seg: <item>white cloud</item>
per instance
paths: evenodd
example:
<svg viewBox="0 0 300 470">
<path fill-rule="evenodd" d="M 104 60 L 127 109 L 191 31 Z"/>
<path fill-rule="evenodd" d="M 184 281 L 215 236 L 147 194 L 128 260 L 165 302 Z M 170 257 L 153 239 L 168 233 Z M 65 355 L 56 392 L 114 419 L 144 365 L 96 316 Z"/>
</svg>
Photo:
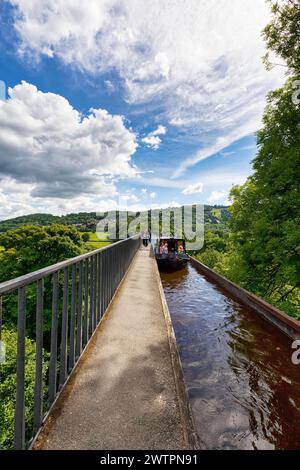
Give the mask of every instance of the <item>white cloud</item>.
<svg viewBox="0 0 300 470">
<path fill-rule="evenodd" d="M 117 0 L 51 0 L 10 0 L 18 9 L 15 25 L 21 39 L 20 53 L 38 57 L 42 55 L 58 57 L 65 63 L 94 74 L 113 70 L 118 72 L 126 92 L 126 98 L 129 103 L 141 103 L 152 102 L 160 107 L 164 119 L 176 126 L 180 126 L 184 139 L 191 139 L 199 144 L 199 152 L 187 160 L 174 175 L 178 176 L 189 167 L 221 150 L 237 139 L 254 132 L 260 125 L 266 92 L 282 83 L 284 71 L 282 67 L 275 68 L 270 72 L 266 71 L 261 61 L 265 46 L 260 32 L 270 18 L 269 7 L 264 0 L 190 0 L 186 2 L 175 0 L 166 4 L 160 0 L 128 0 L 124 2 Z M 146 143 L 154 148 L 160 143 L 153 134 Z"/>
<path fill-rule="evenodd" d="M 186 178 L 181 178 L 177 180 L 166 177 L 150 177 L 139 175 L 134 179 L 135 184 L 143 185 L 147 186 L 183 190 L 188 186 L 198 184 L 200 179 L 206 189 L 219 188 L 224 186 L 229 187 L 234 184 L 243 184 L 251 171 L 250 167 L 246 167 L 242 170 L 233 168 L 229 170 L 222 168 L 217 168 L 212 171 L 200 171 L 195 174 L 195 180 L 189 180 Z M 147 190 L 145 186 L 142 190 L 142 192 L 146 192 Z"/>
<path fill-rule="evenodd" d="M 116 87 L 114 83 L 110 80 L 105 80 L 104 83 L 106 88 L 108 92 L 108 93 L 112 93 L 116 91 Z"/>
<path fill-rule="evenodd" d="M 131 201 L 135 202 L 139 202 L 139 199 L 136 195 L 132 194 L 128 194 L 130 193 L 122 195 L 120 197 L 120 201 L 121 205 L 124 201 L 127 202 Z"/>
<path fill-rule="evenodd" d="M 153 202 L 151 203 L 147 201 L 147 202 L 143 203 L 139 202 L 140 203 L 126 204 L 128 203 L 123 204 L 121 203 L 117 204 L 117 207 L 110 209 L 113 210 L 124 210 L 132 212 L 139 212 L 149 210 L 164 209 L 177 207 L 181 207 L 181 205 L 177 201 L 173 201 L 165 203 L 157 202 Z"/>
<path fill-rule="evenodd" d="M 112 116 L 104 109 L 91 109 L 87 116 L 83 116 L 71 106 L 65 98 L 56 94 L 40 92 L 34 85 L 24 82 L 8 90 L 9 100 L 0 101 L 0 177 L 10 177 L 20 182 L 31 184 L 31 195 L 38 197 L 50 197 L 70 198 L 85 194 L 107 197 L 115 195 L 114 177 L 132 177 L 137 173 L 130 159 L 137 147 L 135 135 L 125 127 L 122 116 Z"/>
<path fill-rule="evenodd" d="M 164 209 L 177 207 L 181 207 L 181 203 L 180 205 L 177 201 L 169 201 L 171 202 L 163 203 L 158 202 L 154 203 L 135 204 L 126 207 L 126 210 L 134 212 L 138 212 L 147 210 Z"/>
<path fill-rule="evenodd" d="M 264 104 L 263 102 L 258 102 L 248 107 L 245 112 L 249 118 L 242 124 L 236 126 L 226 134 L 216 137 L 212 145 L 205 146 L 192 156 L 185 159 L 182 163 L 174 172 L 172 176 L 174 178 L 181 176 L 187 168 L 216 154 L 222 151 L 228 147 L 233 143 L 241 139 L 245 136 L 256 132 L 260 125 L 260 120 L 263 112 Z M 261 111 L 253 113 L 253 106 L 257 111 Z"/>
<path fill-rule="evenodd" d="M 203 189 L 203 183 L 201 182 L 198 183 L 189 185 L 184 189 L 183 188 L 182 194 L 187 195 L 191 195 L 197 193 L 202 193 Z"/>
<path fill-rule="evenodd" d="M 219 202 L 217 203 L 221 203 L 227 205 L 229 204 L 228 197 L 228 192 L 224 191 L 212 191 L 212 192 L 208 198 L 208 202 L 213 204 Z"/>
<path fill-rule="evenodd" d="M 201 179 L 206 189 L 213 189 L 217 187 L 218 189 L 222 188 L 222 190 L 229 188 L 233 185 L 240 185 L 244 183 L 249 175 L 249 169 L 245 168 L 243 171 L 239 169 L 236 170 L 234 169 L 229 170 L 217 169 L 213 172 L 209 171 L 201 173 Z"/>
<path fill-rule="evenodd" d="M 158 187 L 167 188 L 183 188 L 187 186 L 188 182 L 187 180 L 177 180 L 177 181 L 169 179 L 166 177 L 150 177 L 138 175 L 134 180 L 135 184 L 140 184 Z"/>
<path fill-rule="evenodd" d="M 159 125 L 156 130 L 155 129 L 152 133 L 152 135 L 156 136 L 157 135 L 162 135 L 166 134 L 167 130 L 167 128 L 165 126 L 161 125 Z"/>
<path fill-rule="evenodd" d="M 147 144 L 148 147 L 153 149 L 156 150 L 158 149 L 161 143 L 161 139 L 157 136 L 149 135 L 145 137 L 142 140 L 143 143 Z"/>
<path fill-rule="evenodd" d="M 150 194 L 147 188 L 143 188 L 142 187 L 141 192 L 143 196 L 143 198 L 145 198 L 149 196 L 151 199 L 155 199 L 156 195 L 156 192 L 150 192 Z"/>
<path fill-rule="evenodd" d="M 141 139 L 143 143 L 147 144 L 147 146 L 156 150 L 159 148 L 162 141 L 159 135 L 163 135 L 166 134 L 167 130 L 165 126 L 159 125 L 156 130 L 152 131 L 148 135 Z"/>
<path fill-rule="evenodd" d="M 126 210 L 136 212 L 145 210 L 172 207 L 179 207 L 180 203 L 172 201 L 168 203 L 152 202 L 146 199 L 144 203 L 139 202 L 139 198 L 135 198 L 133 194 L 128 194 L 116 195 L 115 199 L 108 197 L 104 197 L 97 195 L 82 195 L 71 198 L 73 199 L 45 198 L 37 198 L 32 196 L 31 193 L 33 186 L 32 184 L 18 182 L 10 178 L 5 178 L 1 180 L 0 193 L 0 220 L 8 219 L 26 214 L 39 213 L 49 213 L 55 215 L 60 215 L 69 213 L 86 212 L 102 212 L 118 210 Z"/>
<path fill-rule="evenodd" d="M 20 216 L 25 214 L 38 213 L 50 213 L 55 215 L 59 215 L 74 212 L 100 212 L 108 210 L 113 210 L 117 208 L 117 202 L 108 195 L 106 197 L 96 194 L 82 195 L 76 196 L 71 199 L 62 199 L 53 197 L 37 198 L 31 195 L 34 185 L 26 183 L 21 183 L 11 178 L 5 178 L 1 180 L 0 193 L 0 220 Z"/>
</svg>

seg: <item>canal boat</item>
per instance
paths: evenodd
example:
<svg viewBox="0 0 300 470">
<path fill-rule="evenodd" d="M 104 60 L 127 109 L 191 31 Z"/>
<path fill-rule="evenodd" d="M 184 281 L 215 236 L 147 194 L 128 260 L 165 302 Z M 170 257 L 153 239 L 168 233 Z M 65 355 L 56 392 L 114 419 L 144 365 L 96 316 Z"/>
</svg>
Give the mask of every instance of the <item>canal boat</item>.
<svg viewBox="0 0 300 470">
<path fill-rule="evenodd" d="M 187 263 L 189 261 L 189 257 L 186 252 L 186 245 L 184 239 L 167 237 L 164 237 L 157 239 L 154 250 L 155 257 L 157 261 L 159 268 L 163 270 L 174 270 L 183 268 Z"/>
</svg>

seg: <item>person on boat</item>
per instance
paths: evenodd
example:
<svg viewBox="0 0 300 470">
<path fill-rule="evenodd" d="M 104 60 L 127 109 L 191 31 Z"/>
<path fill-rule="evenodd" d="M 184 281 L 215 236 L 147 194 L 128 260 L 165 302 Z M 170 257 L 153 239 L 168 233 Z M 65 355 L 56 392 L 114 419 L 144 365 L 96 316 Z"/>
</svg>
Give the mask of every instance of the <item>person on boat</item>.
<svg viewBox="0 0 300 470">
<path fill-rule="evenodd" d="M 184 252 L 184 248 L 182 243 L 180 243 L 178 247 L 178 254 L 183 254 Z"/>
<path fill-rule="evenodd" d="M 162 241 L 160 245 L 160 254 L 164 254 L 168 253 L 168 246 L 166 242 Z"/>
</svg>

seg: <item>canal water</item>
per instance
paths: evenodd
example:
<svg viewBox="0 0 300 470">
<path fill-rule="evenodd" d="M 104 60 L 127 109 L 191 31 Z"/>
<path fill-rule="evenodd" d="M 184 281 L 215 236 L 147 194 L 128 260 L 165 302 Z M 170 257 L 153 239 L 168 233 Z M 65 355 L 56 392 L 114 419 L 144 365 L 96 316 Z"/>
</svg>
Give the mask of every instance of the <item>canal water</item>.
<svg viewBox="0 0 300 470">
<path fill-rule="evenodd" d="M 208 449 L 300 449 L 300 366 L 293 365 L 291 361 L 291 340 L 273 326 L 253 312 L 249 311 L 230 299 L 191 265 L 183 270 L 170 273 L 160 273 L 177 340 L 196 428 L 202 447 Z"/>
</svg>

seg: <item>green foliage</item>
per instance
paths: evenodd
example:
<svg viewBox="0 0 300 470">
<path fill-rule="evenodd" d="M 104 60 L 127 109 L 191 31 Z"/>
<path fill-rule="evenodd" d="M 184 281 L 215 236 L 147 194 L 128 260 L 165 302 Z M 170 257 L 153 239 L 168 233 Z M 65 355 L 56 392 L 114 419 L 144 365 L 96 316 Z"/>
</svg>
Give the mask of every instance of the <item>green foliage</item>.
<svg viewBox="0 0 300 470">
<path fill-rule="evenodd" d="M 207 249 L 212 249 L 216 250 L 220 252 L 226 251 L 227 246 L 229 242 L 229 235 L 226 231 L 222 230 L 218 230 L 212 231 L 207 230 L 205 233 L 204 248 Z"/>
<path fill-rule="evenodd" d="M 231 195 L 233 203 L 230 208 L 231 218 L 229 222 L 231 232 L 224 245 L 220 245 L 217 237 L 207 233 L 204 251 L 198 255 L 201 260 L 228 278 L 261 296 L 293 316 L 300 319 L 300 149 L 300 106 L 295 99 L 295 80 L 300 78 L 300 5 L 298 0 L 272 2 L 273 21 L 265 28 L 263 33 L 269 50 L 274 51 L 284 59 L 292 76 L 283 87 L 269 94 L 263 120 L 263 128 L 257 133 L 258 153 L 253 162 L 253 173 L 243 186 L 232 188 Z"/>
<path fill-rule="evenodd" d="M 0 245 L 4 247 L 5 251 L 1 253 L 0 276 L 0 282 L 2 282 L 25 274 L 78 255 L 81 253 L 82 245 L 82 241 L 80 233 L 74 227 L 59 225 L 54 225 L 42 227 L 31 225 L 25 225 L 0 235 Z"/>
<path fill-rule="evenodd" d="M 97 242 L 107 240 L 109 240 L 109 236 L 107 233 L 101 232 L 93 233 L 95 232 L 87 232 L 82 236 L 86 235 L 88 236 L 88 240 L 91 242 Z"/>
<path fill-rule="evenodd" d="M 263 119 L 263 128 L 257 133 L 258 153 L 253 162 L 253 173 L 242 186 L 232 188 L 231 195 L 233 203 L 229 210 L 231 217 L 229 221 L 230 233 L 222 241 L 217 234 L 207 233 L 204 249 L 198 256 L 203 262 L 230 279 L 264 298 L 293 316 L 300 319 L 300 153 L 300 105 L 295 97 L 295 81 L 300 79 L 300 5 L 298 0 L 271 2 L 273 17 L 271 22 L 264 30 L 263 34 L 269 49 L 283 58 L 287 65 L 287 70 L 292 74 L 283 87 L 270 93 L 267 98 L 267 104 Z"/>
<path fill-rule="evenodd" d="M 221 235 L 222 232 L 206 232 L 204 250 L 197 256 L 200 260 L 226 277 L 264 298 L 293 316 L 300 319 L 300 232 L 299 228 L 300 224 L 300 134 L 299 130 L 300 116 L 300 107 L 294 104 L 292 98 L 292 81 L 288 80 L 285 86 L 269 95 L 267 107 L 264 116 L 264 126 L 258 133 L 259 152 L 253 162 L 254 173 L 243 186 L 232 188 L 231 195 L 233 203 L 230 208 L 231 216 L 229 224 L 232 232 Z"/>
<path fill-rule="evenodd" d="M 264 128 L 258 132 L 259 152 L 253 162 L 254 173 L 242 187 L 232 189 L 231 195 L 233 199 L 231 226 L 236 244 L 236 248 L 247 263 L 247 285 L 253 290 L 279 305 L 288 298 L 292 299 L 299 290 L 300 282 L 300 208 L 300 135 L 299 131 L 300 115 L 300 107 L 294 104 L 292 98 L 293 91 L 292 81 L 288 80 L 284 88 L 277 90 L 269 95 L 268 102 L 264 117 Z M 295 313 L 299 305 L 299 299 L 293 302 Z"/>
<path fill-rule="evenodd" d="M 83 242 L 85 242 L 89 241 L 90 237 L 89 238 L 89 234 L 90 233 L 87 232 L 83 233 L 82 238 Z"/>
<path fill-rule="evenodd" d="M 102 248 L 112 243 L 110 241 L 104 242 L 106 241 L 100 241 L 96 242 L 86 242 L 84 247 L 84 251 L 87 252 L 89 252 Z"/>
<path fill-rule="evenodd" d="M 222 262 L 223 255 L 218 250 L 211 248 L 209 248 L 204 250 L 196 256 L 202 263 L 211 268 L 214 269 L 217 264 Z"/>
<path fill-rule="evenodd" d="M 263 31 L 263 36 L 266 42 L 268 49 L 276 53 L 276 55 L 282 57 L 289 68 L 290 72 L 297 75 L 300 73 L 300 5 L 299 0 L 280 0 L 274 1 L 272 0 L 268 2 L 271 4 L 272 15 L 272 21 L 267 25 Z M 269 55 L 268 53 L 265 57 L 266 62 L 270 67 Z"/>
<path fill-rule="evenodd" d="M 38 225 L 43 226 L 52 224 L 61 223 L 61 218 L 58 216 L 54 216 L 50 214 L 31 214 L 27 215 L 18 217 L 11 219 L 5 220 L 0 222 L 0 232 L 4 232 L 10 230 L 26 225 Z"/>
<path fill-rule="evenodd" d="M 16 383 L 16 365 L 17 343 L 17 336 L 16 332 L 5 328 L 2 332 L 2 340 L 6 346 L 6 359 L 4 363 L 0 364 L 0 414 L 1 418 L 0 423 L 0 448 L 5 449 L 12 449 L 14 440 L 14 419 L 15 405 Z M 25 346 L 26 351 L 25 374 L 25 406 L 26 436 L 27 440 L 30 440 L 33 423 L 33 404 L 35 376 L 35 343 L 26 337 Z M 43 361 L 43 377 L 45 382 L 48 355 L 44 352 Z"/>
<path fill-rule="evenodd" d="M 42 227 L 38 226 L 27 225 L 7 232 L 0 235 L 0 243 L 6 250 L 1 253 L 0 274 L 0 282 L 2 282 L 20 276 L 78 255 L 83 251 L 83 244 L 80 233 L 74 227 L 59 225 L 55 225 Z M 35 330 L 36 285 L 29 285 L 26 289 L 27 331 L 30 338 L 34 338 Z M 3 302 L 4 316 L 7 324 L 11 327 L 15 327 L 17 323 L 17 301 L 16 292 L 3 297 Z M 47 277 L 44 282 L 44 331 L 49 333 L 51 321 L 51 310 L 52 294 L 51 279 Z M 46 345 L 50 342 L 47 333 L 45 339 Z"/>
<path fill-rule="evenodd" d="M 97 214 L 92 212 L 93 213 L 87 213 L 69 214 L 62 216 L 54 216 L 50 214 L 32 214 L 7 220 L 3 221 L 0 221 L 0 232 L 4 232 L 11 230 L 27 225 L 45 226 L 58 224 L 63 225 L 83 225 L 83 227 L 79 226 L 78 229 L 90 233 L 91 230 L 95 231 L 96 224 L 101 218 Z M 204 207 L 205 223 L 210 224 L 224 224 L 230 217 L 227 207 L 221 206 L 211 206 L 207 205 Z M 136 213 L 128 214 L 130 223 L 135 217 Z M 124 220 L 124 214 L 121 210 L 121 220 Z"/>
<path fill-rule="evenodd" d="M 0 222 L 0 232 L 4 232 L 10 230 L 26 225 L 32 225 L 43 226 L 57 224 L 63 225 L 82 224 L 87 224 L 95 221 L 96 217 L 96 213 L 92 212 L 93 213 L 87 213 L 69 214 L 62 216 L 54 216 L 50 214 L 32 214 L 14 218 Z"/>
<path fill-rule="evenodd" d="M 109 239 L 109 234 L 103 232 L 101 233 L 90 232 L 86 232 L 82 234 L 82 238 L 84 242 L 84 251 L 87 252 L 93 251 L 97 249 L 102 248 L 110 244 L 111 242 Z"/>
</svg>

